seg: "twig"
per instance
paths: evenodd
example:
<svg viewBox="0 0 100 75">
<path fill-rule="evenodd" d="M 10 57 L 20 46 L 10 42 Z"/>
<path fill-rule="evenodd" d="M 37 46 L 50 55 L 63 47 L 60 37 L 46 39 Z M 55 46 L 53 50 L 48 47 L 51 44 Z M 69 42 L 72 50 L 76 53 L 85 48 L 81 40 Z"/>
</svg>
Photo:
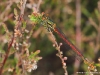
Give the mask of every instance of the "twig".
<svg viewBox="0 0 100 75">
<path fill-rule="evenodd" d="M 52 46 L 56 47 L 56 50 L 58 50 L 57 56 L 61 59 L 64 71 L 65 71 L 65 75 L 68 75 L 68 73 L 66 69 L 66 67 L 67 69 L 66 64 L 64 60 L 67 60 L 67 57 L 63 57 L 63 53 L 64 52 L 60 51 L 60 47 L 62 44 L 61 42 L 58 46 L 58 43 L 57 43 L 55 38 L 52 32 L 50 32 L 51 38 L 52 36 L 52 42 L 55 44 Z"/>
<path fill-rule="evenodd" d="M 39 11 L 40 5 L 42 1 L 43 0 L 39 0 L 38 4 L 37 5 L 37 11 Z"/>
<path fill-rule="evenodd" d="M 13 3 L 13 2 L 10 1 L 8 5 L 5 9 L 1 14 L 0 19 L 3 19 L 4 17 L 4 15 L 8 14 L 8 11 Z"/>
<path fill-rule="evenodd" d="M 21 9 L 21 15 L 25 14 L 24 13 L 25 7 L 27 0 L 23 0 L 23 3 Z"/>
<path fill-rule="evenodd" d="M 8 48 L 4 59 L 2 63 L 2 65 L 0 69 L 0 75 L 2 74 L 2 71 L 5 64 L 9 55 L 10 50 L 12 46 L 13 42 L 15 39 L 15 31 L 13 35 L 13 36 L 9 45 L 8 44 Z M 17 27 L 14 28 L 17 29 L 18 29 L 21 24 L 24 12 L 25 6 L 27 0 L 23 1 L 26 2 L 22 4 L 24 5 L 20 8 L 24 10 L 21 11 L 21 16 L 18 18 L 20 18 L 18 22 Z"/>
<path fill-rule="evenodd" d="M 80 49 L 81 43 L 81 27 L 80 29 L 81 23 L 81 11 L 80 0 L 76 0 L 76 43 L 78 48 Z M 75 68 L 75 73 L 77 71 L 80 64 L 81 63 L 76 61 L 78 60 L 76 58 L 74 65 L 76 69 Z M 76 65 L 77 65 L 77 66 L 76 67 Z"/>
<path fill-rule="evenodd" d="M 99 24 L 97 30 L 98 33 L 96 39 L 96 45 L 95 52 L 97 53 L 100 47 L 100 15 L 98 17 Z M 98 2 L 98 10 L 100 14 L 100 1 L 100 0 Z"/>
<path fill-rule="evenodd" d="M 98 30 L 98 25 L 94 22 L 92 18 L 89 18 L 89 21 L 91 25 L 95 27 L 96 30 Z"/>
<path fill-rule="evenodd" d="M 2 74 L 2 71 L 7 59 L 10 51 L 10 49 L 12 46 L 14 39 L 14 37 L 12 37 L 12 39 L 9 45 L 8 44 L 8 48 L 4 59 L 2 63 L 2 65 L 0 69 L 0 75 Z"/>
</svg>

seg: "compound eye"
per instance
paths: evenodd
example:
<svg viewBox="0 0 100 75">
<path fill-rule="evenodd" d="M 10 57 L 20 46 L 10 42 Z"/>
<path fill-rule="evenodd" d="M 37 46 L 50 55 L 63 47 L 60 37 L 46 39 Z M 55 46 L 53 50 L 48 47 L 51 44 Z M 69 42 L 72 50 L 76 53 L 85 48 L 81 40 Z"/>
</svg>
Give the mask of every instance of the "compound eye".
<svg viewBox="0 0 100 75">
<path fill-rule="evenodd" d="M 54 24 L 53 27 L 54 29 L 56 26 L 56 24 Z"/>
</svg>

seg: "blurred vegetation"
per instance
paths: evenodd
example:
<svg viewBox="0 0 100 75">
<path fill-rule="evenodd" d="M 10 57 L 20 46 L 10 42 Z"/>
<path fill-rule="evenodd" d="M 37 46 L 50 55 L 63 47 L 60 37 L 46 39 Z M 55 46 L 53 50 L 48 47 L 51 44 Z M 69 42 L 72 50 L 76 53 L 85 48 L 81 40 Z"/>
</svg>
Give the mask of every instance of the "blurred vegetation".
<svg viewBox="0 0 100 75">
<path fill-rule="evenodd" d="M 100 63 L 100 61 L 97 60 L 100 59 L 100 1 L 98 0 L 80 0 L 81 10 L 81 23 L 80 27 L 81 31 L 81 43 L 80 41 L 81 47 L 77 46 L 76 41 L 77 43 L 76 36 L 76 28 L 77 30 L 76 23 L 76 0 L 42 0 L 42 2 L 39 8 L 39 12 L 43 12 L 49 16 L 52 21 L 56 23 L 58 27 L 62 30 L 69 39 L 71 41 L 79 48 L 80 48 L 83 55 L 90 60 L 95 62 L 96 63 Z M 40 52 L 39 56 L 43 57 L 37 64 L 38 68 L 37 69 L 32 71 L 32 73 L 27 73 L 30 75 L 64 75 L 64 72 L 62 68 L 62 64 L 60 60 L 56 55 L 57 51 L 53 46 L 52 42 L 50 41 L 49 36 L 45 29 L 40 25 L 36 25 L 33 31 L 32 37 L 30 39 L 31 46 L 29 48 L 30 53 L 33 52 L 37 51 L 35 50 L 40 50 Z M 0 61 L 2 61 L 7 49 L 7 41 L 9 41 L 11 37 L 8 37 L 8 35 L 12 34 L 14 30 L 15 23 L 14 22 L 15 18 L 14 17 L 14 9 L 15 7 L 18 11 L 18 13 L 21 11 L 18 9 L 17 5 L 19 0 L 1 0 L 0 3 Z M 62 46 L 60 50 L 64 52 L 64 56 L 67 56 L 68 58 L 67 62 L 66 60 L 68 75 L 74 74 L 80 75 L 82 74 L 77 74 L 76 71 L 75 65 L 76 59 L 78 57 L 74 57 L 73 52 L 72 54 L 68 56 L 68 51 L 67 46 L 65 49 L 65 46 Z M 30 22 L 28 16 L 29 15 L 32 13 L 32 6 L 35 6 L 38 2 L 38 0 L 27 0 L 26 6 L 24 14 L 24 18 L 27 23 L 28 26 L 26 27 L 29 29 L 33 27 L 28 23 Z M 14 67 L 16 64 L 16 59 L 14 58 L 14 54 L 11 54 L 7 60 L 5 67 L 4 67 L 6 71 L 5 72 L 3 75 L 13 75 L 12 73 L 7 71 L 8 68 L 10 67 Z M 80 65 L 79 66 L 77 72 L 87 72 L 87 65 L 84 64 L 83 61 L 78 61 Z M 5 23 L 5 24 L 10 32 L 10 34 L 6 34 L 6 33 L 2 25 L 2 22 Z M 62 41 L 56 33 L 55 36 L 56 38 L 58 43 L 62 42 Z M 11 52 L 13 53 L 15 51 L 14 48 L 11 48 Z M 100 71 L 100 67 L 98 68 L 97 66 L 98 72 Z"/>
</svg>

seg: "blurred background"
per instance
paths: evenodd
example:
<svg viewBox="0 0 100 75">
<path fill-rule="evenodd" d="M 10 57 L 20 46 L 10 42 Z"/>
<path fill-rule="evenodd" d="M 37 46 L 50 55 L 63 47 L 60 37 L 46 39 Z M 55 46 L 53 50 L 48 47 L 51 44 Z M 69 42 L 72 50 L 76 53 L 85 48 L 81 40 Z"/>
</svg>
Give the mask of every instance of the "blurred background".
<svg viewBox="0 0 100 75">
<path fill-rule="evenodd" d="M 77 47 L 78 47 L 82 54 L 91 61 L 96 62 L 94 63 L 99 63 L 100 55 L 100 0 L 42 0 L 38 9 L 40 13 L 44 12 L 51 20 L 52 21 L 61 29 L 72 43 Z M 50 37 L 44 28 L 40 25 L 38 25 L 34 30 L 31 38 L 30 39 L 31 47 L 30 45 L 29 51 L 32 52 L 39 50 L 41 51 L 39 55 L 40 56 L 43 58 L 37 63 L 38 67 L 35 71 L 34 69 L 31 73 L 28 73 L 28 75 L 64 75 L 64 71 L 62 67 L 62 64 L 60 58 L 56 56 L 57 52 L 57 51 L 53 45 L 49 37 Z M 7 42 L 9 39 L 5 33 L 4 29 L 1 24 L 2 22 L 5 23 L 5 24 L 10 32 L 13 33 L 14 25 L 15 27 L 14 20 L 15 20 L 14 15 L 14 8 L 18 8 L 17 5 L 20 0 L 0 0 L 0 49 L 1 54 L 6 52 L 7 46 Z M 84 62 L 80 60 L 79 56 L 75 55 L 72 51 L 68 46 L 62 45 L 60 50 L 65 54 L 62 55 L 67 56 L 68 59 L 65 61 L 66 63 L 68 74 L 69 75 L 83 75 L 76 72 L 87 72 L 88 67 Z M 24 14 L 24 18 L 26 21 L 28 26 L 29 19 L 28 16 L 29 15 L 33 12 L 33 7 L 37 7 L 37 5 L 39 2 L 39 0 L 27 0 L 27 1 Z M 60 37 L 56 34 L 54 34 L 58 43 L 63 42 Z M 12 60 L 13 62 L 12 55 L 9 59 L 8 57 L 7 63 L 11 63 Z M 7 72 L 5 72 L 4 75 L 12 75 L 11 73 Z M 100 68 L 96 68 L 98 69 L 99 72 L 100 70 Z M 21 11 L 18 9 L 19 10 L 18 13 Z"/>
</svg>

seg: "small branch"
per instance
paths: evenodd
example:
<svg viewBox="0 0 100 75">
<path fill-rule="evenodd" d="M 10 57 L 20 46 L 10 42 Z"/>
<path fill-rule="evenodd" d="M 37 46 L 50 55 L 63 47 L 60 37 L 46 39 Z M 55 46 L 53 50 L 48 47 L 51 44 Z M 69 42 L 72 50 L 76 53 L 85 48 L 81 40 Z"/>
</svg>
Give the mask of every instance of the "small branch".
<svg viewBox="0 0 100 75">
<path fill-rule="evenodd" d="M 11 2 L 12 1 L 7 2 L 9 3 L 5 9 L 1 14 L 0 12 L 0 19 L 4 21 L 3 22 L 5 21 L 5 15 L 6 15 L 10 12 L 8 11 L 12 8 L 10 8 L 13 3 L 13 1 Z"/>
<path fill-rule="evenodd" d="M 15 31 L 14 34 L 9 45 L 8 44 L 8 48 L 4 59 L 2 63 L 2 65 L 0 69 L 0 75 L 2 74 L 2 71 L 5 64 L 9 55 L 10 50 L 12 46 L 13 42 L 15 39 Z M 27 0 L 24 0 L 26 1 L 22 1 L 24 2 L 21 8 L 22 9 L 24 10 L 21 10 L 21 17 L 20 15 L 19 20 L 17 26 L 15 26 L 15 30 L 17 30 L 21 24 L 24 12 L 25 6 Z"/>
<path fill-rule="evenodd" d="M 0 69 L 0 75 L 2 74 L 2 71 L 7 59 L 11 48 L 14 40 L 14 37 L 13 37 L 10 44 L 9 43 L 8 48 L 4 59 L 2 63 L 2 65 Z"/>
<path fill-rule="evenodd" d="M 27 0 L 23 0 L 23 4 L 21 8 L 21 15 L 25 14 L 24 13 L 25 7 Z"/>
<path fill-rule="evenodd" d="M 96 44 L 95 53 L 97 54 L 98 51 L 100 47 L 100 15 L 98 17 L 99 24 L 97 28 L 97 32 L 98 32 L 96 39 Z M 100 0 L 98 2 L 98 10 L 100 14 L 100 1 Z"/>
<path fill-rule="evenodd" d="M 78 47 L 80 47 L 81 43 L 81 27 L 80 29 L 81 23 L 81 10 L 80 6 L 81 8 L 80 4 L 80 0 L 76 0 L 76 42 Z"/>
<path fill-rule="evenodd" d="M 39 11 L 40 5 L 42 1 L 43 0 L 39 0 L 38 4 L 37 5 L 37 11 Z"/>
<path fill-rule="evenodd" d="M 78 48 L 80 49 L 81 45 L 81 5 L 80 4 L 81 0 L 76 0 L 76 43 Z M 75 74 L 78 69 L 80 64 L 80 62 L 76 61 L 78 60 L 76 59 L 74 64 L 75 68 Z M 77 65 L 77 66 L 76 67 L 76 65 Z"/>
<path fill-rule="evenodd" d="M 66 69 L 67 68 L 66 65 L 65 60 L 67 60 L 67 57 L 63 57 L 63 53 L 64 52 L 60 51 L 60 47 L 62 44 L 61 42 L 58 46 L 58 43 L 57 43 L 55 38 L 52 32 L 50 32 L 50 34 L 52 38 L 51 41 L 55 44 L 52 46 L 56 47 L 56 50 L 58 50 L 57 56 L 61 59 L 63 67 L 63 68 L 65 72 L 65 73 L 63 74 L 68 75 L 68 73 Z"/>
<path fill-rule="evenodd" d="M 95 27 L 96 30 L 98 30 L 98 25 L 94 22 L 92 18 L 89 18 L 89 21 L 92 26 Z"/>
</svg>

